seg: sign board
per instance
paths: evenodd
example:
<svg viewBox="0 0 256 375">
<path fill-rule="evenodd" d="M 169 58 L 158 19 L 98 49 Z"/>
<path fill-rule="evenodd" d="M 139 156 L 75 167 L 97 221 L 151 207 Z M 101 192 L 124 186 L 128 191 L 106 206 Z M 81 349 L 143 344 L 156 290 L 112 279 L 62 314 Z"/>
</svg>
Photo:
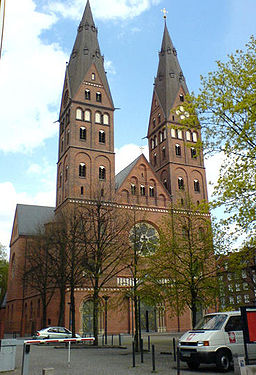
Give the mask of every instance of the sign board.
<svg viewBox="0 0 256 375">
<path fill-rule="evenodd" d="M 243 306 L 245 307 L 240 307 L 244 328 L 243 330 L 244 334 L 244 339 L 246 344 L 252 343 L 256 343 L 256 306 Z"/>
</svg>

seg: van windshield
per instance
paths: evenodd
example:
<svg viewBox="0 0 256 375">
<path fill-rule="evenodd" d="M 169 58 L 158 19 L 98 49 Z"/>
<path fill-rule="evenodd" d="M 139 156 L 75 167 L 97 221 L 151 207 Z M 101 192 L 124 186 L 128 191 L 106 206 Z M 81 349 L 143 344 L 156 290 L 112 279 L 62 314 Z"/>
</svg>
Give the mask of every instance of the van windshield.
<svg viewBox="0 0 256 375">
<path fill-rule="evenodd" d="M 207 315 L 202 318 L 198 323 L 195 328 L 195 329 L 212 330 L 217 330 L 221 329 L 223 325 L 226 320 L 227 316 L 226 314 L 217 314 L 215 315 Z"/>
</svg>

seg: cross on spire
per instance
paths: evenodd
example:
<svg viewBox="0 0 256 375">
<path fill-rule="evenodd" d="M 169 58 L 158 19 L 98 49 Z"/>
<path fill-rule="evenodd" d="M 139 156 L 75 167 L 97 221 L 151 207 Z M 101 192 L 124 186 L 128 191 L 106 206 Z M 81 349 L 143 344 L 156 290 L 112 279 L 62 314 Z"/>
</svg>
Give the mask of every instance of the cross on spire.
<svg viewBox="0 0 256 375">
<path fill-rule="evenodd" d="M 162 11 L 164 15 L 163 17 L 166 21 L 168 10 L 167 12 L 166 8 L 162 8 L 164 9 L 161 9 L 161 13 Z"/>
</svg>

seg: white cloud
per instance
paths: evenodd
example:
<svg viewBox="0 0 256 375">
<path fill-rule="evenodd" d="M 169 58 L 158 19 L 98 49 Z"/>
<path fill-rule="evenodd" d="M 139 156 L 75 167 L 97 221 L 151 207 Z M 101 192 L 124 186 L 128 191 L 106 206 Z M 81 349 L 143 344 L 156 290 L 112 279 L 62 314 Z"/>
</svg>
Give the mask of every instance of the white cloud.
<svg viewBox="0 0 256 375">
<path fill-rule="evenodd" d="M 96 18 L 103 19 L 124 19 L 133 18 L 139 15 L 148 9 L 153 5 L 157 4 L 162 0 L 96 0 L 91 0 L 90 2 L 93 13 Z M 84 0 L 68 0 L 64 1 L 57 1 L 49 3 L 47 8 L 55 13 L 59 13 L 63 16 L 69 18 L 80 20 L 81 16 L 81 12 L 83 11 L 85 4 Z"/>
<path fill-rule="evenodd" d="M 4 41 L 4 48 L 1 63 L 0 94 L 1 109 L 0 120 L 1 137 L 0 142 L 0 150 L 16 152 L 26 152 L 42 144 L 44 140 L 56 134 L 58 128 L 52 122 L 57 119 L 59 102 L 65 67 L 66 56 L 57 44 L 44 44 L 40 38 L 41 31 L 51 28 L 57 20 L 56 16 L 38 12 L 35 8 L 35 2 L 31 0 L 16 1 L 11 0 L 7 2 Z"/>
<path fill-rule="evenodd" d="M 118 173 L 132 162 L 143 152 L 147 159 L 148 159 L 148 146 L 143 146 L 143 147 L 133 144 L 128 144 L 123 146 L 119 149 L 115 149 L 116 156 L 115 159 L 115 166 L 116 174 Z"/>
<path fill-rule="evenodd" d="M 116 71 L 112 61 L 108 60 L 105 60 L 104 63 L 104 67 L 107 72 L 108 73 L 114 75 L 116 74 Z"/>
<path fill-rule="evenodd" d="M 207 159 L 205 159 L 206 174 L 208 186 L 208 195 L 210 200 L 211 198 L 213 193 L 214 187 L 216 184 L 218 179 L 221 166 L 223 163 L 225 159 L 225 157 L 223 153 L 219 153 Z"/>
</svg>

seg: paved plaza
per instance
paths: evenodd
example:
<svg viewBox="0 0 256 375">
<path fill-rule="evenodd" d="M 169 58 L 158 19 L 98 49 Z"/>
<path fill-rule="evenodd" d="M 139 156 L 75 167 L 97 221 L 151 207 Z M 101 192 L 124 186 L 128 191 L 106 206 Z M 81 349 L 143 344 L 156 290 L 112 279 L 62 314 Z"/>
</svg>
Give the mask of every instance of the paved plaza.
<svg viewBox="0 0 256 375">
<path fill-rule="evenodd" d="M 122 348 L 118 347 L 119 340 L 116 335 L 115 340 L 116 347 L 106 347 L 100 348 L 86 347 L 82 345 L 71 346 L 71 363 L 69 368 L 67 363 L 68 357 L 68 350 L 63 346 L 59 347 L 47 345 L 35 345 L 31 346 L 30 357 L 30 370 L 29 375 L 42 375 L 42 368 L 54 368 L 54 375 L 137 375 L 152 374 L 152 352 L 144 351 L 144 363 L 141 363 L 141 359 L 140 354 L 136 354 L 136 368 L 133 367 L 131 337 L 127 336 L 122 336 Z M 173 375 L 177 374 L 176 364 L 172 354 L 172 337 L 166 334 L 162 335 L 154 335 L 151 336 L 151 345 L 154 344 L 155 348 L 155 359 L 156 373 L 164 375 Z M 220 374 L 214 366 L 210 366 L 202 365 L 198 371 L 189 371 L 186 364 L 182 363 L 180 374 L 185 375 L 199 374 L 212 375 Z M 16 363 L 16 370 L 6 373 L 0 374 L 18 375 L 22 374 L 21 373 L 23 344 L 19 339 L 20 345 L 17 346 Z M 144 348 L 148 349 L 148 340 L 146 335 L 144 338 Z M 111 344 L 111 337 L 108 342 Z M 234 374 L 232 371 L 227 374 Z"/>
</svg>

